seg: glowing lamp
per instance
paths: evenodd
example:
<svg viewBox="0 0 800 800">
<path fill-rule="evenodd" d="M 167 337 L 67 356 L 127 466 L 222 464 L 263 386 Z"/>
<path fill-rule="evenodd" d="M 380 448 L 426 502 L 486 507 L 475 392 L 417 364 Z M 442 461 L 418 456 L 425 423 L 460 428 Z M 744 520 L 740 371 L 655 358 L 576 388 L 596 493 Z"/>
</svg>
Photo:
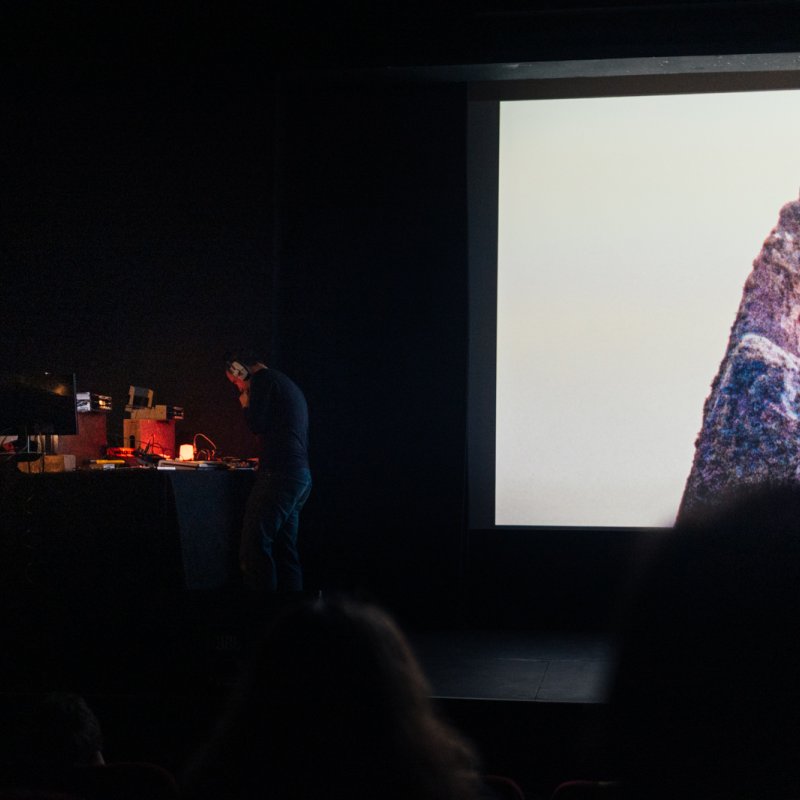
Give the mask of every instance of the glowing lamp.
<svg viewBox="0 0 800 800">
<path fill-rule="evenodd" d="M 179 450 L 179 460 L 187 460 L 185 461 L 193 460 L 194 456 L 194 446 L 191 444 L 181 444 Z"/>
</svg>

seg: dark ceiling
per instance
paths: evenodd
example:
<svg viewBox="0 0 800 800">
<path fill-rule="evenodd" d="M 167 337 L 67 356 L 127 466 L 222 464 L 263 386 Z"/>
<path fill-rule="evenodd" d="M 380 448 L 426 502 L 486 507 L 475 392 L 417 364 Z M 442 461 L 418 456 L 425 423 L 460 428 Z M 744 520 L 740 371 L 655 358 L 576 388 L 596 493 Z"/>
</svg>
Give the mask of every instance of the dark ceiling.
<svg viewBox="0 0 800 800">
<path fill-rule="evenodd" d="M 277 69 L 382 67 L 501 63 L 559 59 L 743 52 L 778 52 L 799 49 L 800 5 L 796 0 L 742 0 L 738 2 L 684 2 L 572 0 L 553 2 L 530 0 L 423 2 L 408 0 L 402 3 L 359 2 L 319 3 L 300 0 L 278 4 L 241 0 L 214 4 L 165 1 L 158 3 L 107 3 L 34 0 L 5 4 L 0 55 L 7 78 L 47 77 L 55 81 L 102 80 L 103 75 L 149 72 L 153 77 L 207 79 L 226 74 L 269 74 Z"/>
</svg>

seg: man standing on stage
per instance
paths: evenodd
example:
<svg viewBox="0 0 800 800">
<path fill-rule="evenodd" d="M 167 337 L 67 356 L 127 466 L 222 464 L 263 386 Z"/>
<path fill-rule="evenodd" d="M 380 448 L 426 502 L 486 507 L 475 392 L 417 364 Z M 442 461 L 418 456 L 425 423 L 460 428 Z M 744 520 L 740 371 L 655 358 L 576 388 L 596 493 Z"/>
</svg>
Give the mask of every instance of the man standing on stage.
<svg viewBox="0 0 800 800">
<path fill-rule="evenodd" d="M 239 558 L 245 586 L 260 593 L 285 594 L 303 591 L 303 577 L 298 548 L 299 515 L 310 493 L 312 484 L 308 456 L 308 412 L 306 400 L 300 388 L 286 375 L 265 365 L 255 353 L 243 351 L 226 355 L 226 376 L 239 390 L 239 398 L 248 427 L 259 439 L 259 468 L 245 510 Z"/>
</svg>

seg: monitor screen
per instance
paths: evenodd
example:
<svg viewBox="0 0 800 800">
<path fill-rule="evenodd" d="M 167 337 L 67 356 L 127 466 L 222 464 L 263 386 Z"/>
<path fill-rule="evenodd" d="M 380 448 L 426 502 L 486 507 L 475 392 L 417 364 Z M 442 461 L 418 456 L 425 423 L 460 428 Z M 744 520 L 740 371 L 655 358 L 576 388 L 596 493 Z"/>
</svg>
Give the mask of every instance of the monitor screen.
<svg viewBox="0 0 800 800">
<path fill-rule="evenodd" d="M 17 435 L 77 435 L 76 383 L 74 373 L 34 372 L 16 373 L 0 372 L 0 436 Z"/>
<path fill-rule="evenodd" d="M 756 315 L 775 318 L 775 329 L 798 325 L 792 288 L 771 293 L 751 276 L 779 241 L 792 261 L 794 228 L 778 220 L 797 211 L 800 180 L 800 82 L 793 57 L 755 70 L 753 61 L 701 59 L 665 66 L 646 61 L 542 66 L 544 77 L 476 86 L 472 92 L 470 114 L 470 522 L 473 527 L 529 527 L 643 528 L 672 526 L 688 491 L 702 493 L 767 476 L 782 477 L 782 461 L 764 462 L 764 438 L 784 439 L 799 415 L 793 404 L 795 346 L 767 332 L 781 380 L 790 382 L 769 402 L 787 405 L 786 418 L 743 454 L 745 436 L 711 426 L 709 404 L 732 390 L 722 373 L 730 367 L 731 347 L 754 330 Z M 745 414 L 773 413 L 744 400 Z"/>
</svg>

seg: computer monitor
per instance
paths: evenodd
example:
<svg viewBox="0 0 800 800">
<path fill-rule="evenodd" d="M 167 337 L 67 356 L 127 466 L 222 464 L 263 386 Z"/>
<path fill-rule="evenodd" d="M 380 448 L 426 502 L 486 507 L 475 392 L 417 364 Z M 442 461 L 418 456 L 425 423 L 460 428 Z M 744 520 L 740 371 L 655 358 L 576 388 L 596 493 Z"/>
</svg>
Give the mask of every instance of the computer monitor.
<svg viewBox="0 0 800 800">
<path fill-rule="evenodd" d="M 16 373 L 0 371 L 0 436 L 19 435 L 23 436 L 44 435 L 77 435 L 76 381 L 74 373 L 54 372 L 24 372 Z"/>
</svg>

